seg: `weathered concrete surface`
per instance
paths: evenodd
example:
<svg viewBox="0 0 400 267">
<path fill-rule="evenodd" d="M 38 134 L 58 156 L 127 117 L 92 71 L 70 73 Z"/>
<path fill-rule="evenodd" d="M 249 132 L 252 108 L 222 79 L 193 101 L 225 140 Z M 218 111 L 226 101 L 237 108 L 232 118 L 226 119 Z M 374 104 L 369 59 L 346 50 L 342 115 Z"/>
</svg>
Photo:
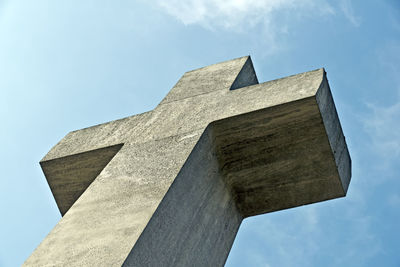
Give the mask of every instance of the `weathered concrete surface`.
<svg viewBox="0 0 400 267">
<path fill-rule="evenodd" d="M 224 264 L 241 221 L 245 217 L 344 196 L 347 190 L 351 175 L 351 162 L 324 70 L 321 69 L 259 84 L 249 56 L 186 72 L 163 101 L 152 111 L 69 133 L 42 159 L 41 164 L 63 217 L 25 263 L 27 266 L 220 266 Z"/>
<path fill-rule="evenodd" d="M 187 160 L 174 181 L 126 260 L 123 266 L 222 266 L 225 262 L 243 217 L 238 210 L 229 188 L 223 179 L 216 153 L 214 132 L 211 125 L 204 132 Z M 151 251 L 156 253 L 149 253 Z"/>
</svg>

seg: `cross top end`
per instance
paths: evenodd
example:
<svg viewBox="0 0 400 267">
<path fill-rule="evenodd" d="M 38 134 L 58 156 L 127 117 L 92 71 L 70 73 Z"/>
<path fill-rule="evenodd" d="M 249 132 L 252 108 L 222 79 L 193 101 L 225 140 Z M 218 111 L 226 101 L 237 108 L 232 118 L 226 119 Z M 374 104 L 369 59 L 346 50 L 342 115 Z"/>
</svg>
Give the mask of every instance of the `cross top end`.
<svg viewBox="0 0 400 267">
<path fill-rule="evenodd" d="M 186 98 L 208 93 L 219 90 L 232 90 L 256 84 L 258 84 L 258 80 L 250 56 L 246 56 L 239 58 L 219 63 L 186 72 L 172 89 L 162 101 L 161 104 L 184 99 Z"/>
</svg>

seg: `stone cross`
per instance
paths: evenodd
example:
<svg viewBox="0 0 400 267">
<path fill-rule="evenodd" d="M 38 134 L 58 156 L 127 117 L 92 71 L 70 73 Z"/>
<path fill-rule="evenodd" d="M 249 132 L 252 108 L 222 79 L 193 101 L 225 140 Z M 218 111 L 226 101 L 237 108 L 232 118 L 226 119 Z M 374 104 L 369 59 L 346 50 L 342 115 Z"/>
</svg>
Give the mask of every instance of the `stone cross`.
<svg viewBox="0 0 400 267">
<path fill-rule="evenodd" d="M 24 266 L 223 266 L 242 220 L 246 217 L 345 196 L 351 178 L 351 161 L 331 94 L 325 71 L 321 69 L 259 84 L 250 57 L 242 57 L 185 73 L 175 86 L 154 110 L 122 119 L 71 132 L 52 148 L 40 163 L 61 213 L 63 217 L 27 260 Z"/>
</svg>

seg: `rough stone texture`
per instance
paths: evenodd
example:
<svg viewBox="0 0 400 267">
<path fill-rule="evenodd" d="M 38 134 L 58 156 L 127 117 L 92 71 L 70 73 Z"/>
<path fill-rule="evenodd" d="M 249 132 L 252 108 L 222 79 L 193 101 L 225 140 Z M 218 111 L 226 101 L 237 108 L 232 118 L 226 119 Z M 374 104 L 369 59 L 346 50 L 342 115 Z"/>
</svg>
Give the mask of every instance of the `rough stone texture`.
<svg viewBox="0 0 400 267">
<path fill-rule="evenodd" d="M 208 126 L 174 181 L 126 260 L 123 266 L 222 266 L 225 262 L 243 217 L 238 211 L 233 197 L 228 186 L 224 183 L 216 153 L 214 131 Z M 148 253 L 151 251 L 156 253 Z"/>
<path fill-rule="evenodd" d="M 350 158 L 324 70 L 321 69 L 259 84 L 249 56 L 186 72 L 163 101 L 153 111 L 68 133 L 40 162 L 63 217 L 26 262 L 24 266 L 220 266 L 224 264 L 242 219 L 249 216 L 345 196 L 351 176 Z"/>
</svg>

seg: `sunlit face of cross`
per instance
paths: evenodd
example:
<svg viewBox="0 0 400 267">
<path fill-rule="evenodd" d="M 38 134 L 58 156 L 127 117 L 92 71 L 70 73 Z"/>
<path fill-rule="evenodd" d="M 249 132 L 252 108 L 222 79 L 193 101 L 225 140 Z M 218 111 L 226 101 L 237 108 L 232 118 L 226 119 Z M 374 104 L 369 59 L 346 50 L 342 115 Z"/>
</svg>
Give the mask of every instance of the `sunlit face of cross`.
<svg viewBox="0 0 400 267">
<path fill-rule="evenodd" d="M 350 180 L 350 159 L 325 74 L 323 69 L 259 84 L 250 57 L 244 57 L 185 73 L 175 86 L 156 108 L 149 112 L 69 133 L 40 161 L 63 218 L 26 263 L 50 263 L 54 257 L 66 264 L 85 263 L 105 265 L 152 266 L 162 262 L 167 266 L 218 266 L 224 263 L 241 222 L 245 217 L 344 196 Z M 45 252 L 50 245 L 52 253 Z"/>
</svg>

